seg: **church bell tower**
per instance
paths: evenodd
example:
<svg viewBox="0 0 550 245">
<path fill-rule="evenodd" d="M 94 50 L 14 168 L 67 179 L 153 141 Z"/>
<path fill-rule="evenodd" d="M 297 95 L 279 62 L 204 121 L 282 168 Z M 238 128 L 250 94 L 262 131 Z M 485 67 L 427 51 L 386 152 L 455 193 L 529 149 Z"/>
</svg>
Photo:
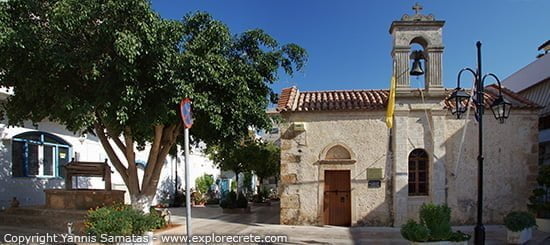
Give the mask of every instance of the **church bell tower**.
<svg viewBox="0 0 550 245">
<path fill-rule="evenodd" d="M 406 14 L 402 16 L 401 20 L 393 21 L 389 31 L 393 38 L 393 46 L 392 53 L 394 68 L 394 73 L 397 83 L 397 93 L 409 91 L 411 87 L 410 82 L 411 76 L 415 75 L 424 76 L 424 86 L 425 90 L 430 92 L 443 91 L 442 74 L 442 56 L 444 47 L 442 40 L 442 31 L 445 21 L 436 20 L 432 14 L 426 15 L 421 14 L 422 7 L 418 3 L 412 7 L 416 14 L 410 16 Z M 417 44 L 421 46 L 423 50 L 411 50 L 412 44 Z M 425 69 L 422 69 L 423 62 Z"/>
</svg>

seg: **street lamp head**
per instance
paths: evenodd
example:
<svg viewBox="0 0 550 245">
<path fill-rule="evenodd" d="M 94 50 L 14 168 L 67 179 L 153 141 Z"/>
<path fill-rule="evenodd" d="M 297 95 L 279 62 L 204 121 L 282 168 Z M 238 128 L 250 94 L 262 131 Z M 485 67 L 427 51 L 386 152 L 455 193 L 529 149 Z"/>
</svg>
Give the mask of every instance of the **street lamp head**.
<svg viewBox="0 0 550 245">
<path fill-rule="evenodd" d="M 457 87 L 453 92 L 449 98 L 447 100 L 451 105 L 450 110 L 453 115 L 457 115 L 456 116 L 458 120 L 462 114 L 466 112 L 469 103 L 470 95 L 465 92 L 463 88 Z M 454 103 L 454 107 L 452 106 Z"/>
<path fill-rule="evenodd" d="M 502 95 L 499 95 L 493 102 L 490 107 L 492 111 L 494 116 L 500 123 L 504 123 L 505 119 L 507 119 L 509 116 L 511 109 L 511 103 L 504 99 Z"/>
<path fill-rule="evenodd" d="M 483 82 L 486 78 L 491 77 L 497 82 L 498 93 L 498 97 L 494 100 L 490 107 L 492 111 L 494 116 L 500 123 L 504 123 L 505 119 L 507 119 L 509 116 L 512 104 L 503 97 L 503 88 L 499 78 L 495 75 L 491 73 L 487 73 L 489 74 L 484 75 L 482 79 Z"/>
</svg>

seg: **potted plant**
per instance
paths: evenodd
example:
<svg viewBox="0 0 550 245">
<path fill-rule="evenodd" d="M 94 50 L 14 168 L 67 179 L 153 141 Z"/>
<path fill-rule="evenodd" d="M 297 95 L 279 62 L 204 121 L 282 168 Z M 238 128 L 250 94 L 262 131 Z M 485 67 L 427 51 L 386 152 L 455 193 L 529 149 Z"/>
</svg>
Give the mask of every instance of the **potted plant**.
<svg viewBox="0 0 550 245">
<path fill-rule="evenodd" d="M 528 206 L 529 210 L 533 212 L 536 216 L 536 224 L 539 230 L 546 232 L 550 232 L 550 165 L 544 165 L 539 167 L 539 174 L 537 178 L 538 187 L 533 191 L 533 195 L 529 199 L 530 203 Z"/>
<path fill-rule="evenodd" d="M 269 198 L 269 191 L 264 187 L 257 193 L 259 194 L 254 195 L 252 199 L 254 206 L 269 206 L 271 205 L 271 201 Z"/>
<path fill-rule="evenodd" d="M 510 212 L 504 219 L 504 223 L 507 229 L 507 239 L 509 244 L 522 244 L 528 241 L 532 238 L 532 227 L 536 225 L 535 219 L 531 213 L 525 212 Z"/>
<path fill-rule="evenodd" d="M 467 245 L 468 241 L 471 237 L 470 235 L 460 232 L 453 232 L 450 224 L 451 210 L 447 205 L 423 204 L 420 210 L 420 224 L 411 219 L 401 228 L 401 235 L 407 240 L 411 241 L 412 244 L 436 244 L 440 245 L 447 244 L 454 244 Z"/>
<path fill-rule="evenodd" d="M 198 191 L 196 191 L 192 193 L 191 196 L 193 207 L 205 207 L 206 199 L 202 193 Z"/>
<path fill-rule="evenodd" d="M 238 198 L 235 192 L 231 191 L 222 199 L 220 203 L 220 207 L 223 209 L 223 213 L 250 213 L 251 211 L 249 204 L 248 206 L 248 201 L 245 196 L 242 192 L 240 192 Z"/>
<path fill-rule="evenodd" d="M 174 207 L 181 207 L 185 205 L 185 193 L 181 190 L 177 190 L 175 194 L 172 205 Z"/>
</svg>

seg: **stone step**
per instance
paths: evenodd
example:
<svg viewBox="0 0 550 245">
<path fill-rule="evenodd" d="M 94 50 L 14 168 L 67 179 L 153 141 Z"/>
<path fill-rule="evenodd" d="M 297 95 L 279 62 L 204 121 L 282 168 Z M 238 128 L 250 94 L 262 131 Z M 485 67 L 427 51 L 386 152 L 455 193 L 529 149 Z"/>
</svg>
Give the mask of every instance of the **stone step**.
<svg viewBox="0 0 550 245">
<path fill-rule="evenodd" d="M 67 223 L 69 222 L 73 223 L 72 227 L 74 232 L 82 234 L 84 230 L 84 217 L 73 217 L 60 215 L 56 216 L 52 215 L 39 215 L 17 214 L 2 212 L 4 213 L 0 213 L 0 226 L 18 227 L 22 227 L 39 228 L 52 232 L 65 233 L 67 232 Z"/>
</svg>

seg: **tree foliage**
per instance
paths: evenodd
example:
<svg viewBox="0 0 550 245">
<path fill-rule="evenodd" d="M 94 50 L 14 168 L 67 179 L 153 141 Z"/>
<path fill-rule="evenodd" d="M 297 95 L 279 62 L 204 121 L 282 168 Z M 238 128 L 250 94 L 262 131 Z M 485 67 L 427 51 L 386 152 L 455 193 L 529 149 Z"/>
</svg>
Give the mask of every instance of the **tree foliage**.
<svg viewBox="0 0 550 245">
<path fill-rule="evenodd" d="M 281 45 L 273 38 L 258 28 L 234 36 L 227 26 L 205 13 L 187 14 L 182 21 L 164 20 L 151 9 L 150 3 L 145 0 L 118 1 L 114 0 L 92 1 L 64 0 L 11 0 L 0 4 L 0 85 L 14 87 L 14 95 L 9 98 L 3 109 L 11 125 L 18 125 L 27 120 L 37 122 L 48 120 L 63 124 L 75 132 L 94 132 L 101 141 L 112 163 L 128 186 L 131 195 L 154 195 L 164 160 L 169 151 L 178 141 L 181 129 L 177 107 L 179 101 L 185 97 L 192 98 L 195 123 L 190 132 L 194 140 L 211 144 L 230 145 L 247 135 L 248 127 L 265 128 L 270 124 L 264 110 L 276 97 L 269 85 L 276 81 L 279 68 L 290 74 L 302 68 L 306 60 L 306 51 L 295 44 Z M 151 148 L 142 184 L 138 184 L 134 155 L 135 146 L 143 146 L 149 142 Z M 117 155 L 118 150 L 124 157 Z"/>
<path fill-rule="evenodd" d="M 211 175 L 205 174 L 204 175 L 196 178 L 195 183 L 196 188 L 199 192 L 203 194 L 207 193 L 210 188 L 210 186 L 214 183 L 214 179 Z"/>
<path fill-rule="evenodd" d="M 252 171 L 257 175 L 261 183 L 263 179 L 274 176 L 278 176 L 280 165 L 280 150 L 278 146 L 273 143 L 260 141 L 249 136 L 239 144 L 210 147 L 207 152 L 211 159 L 223 170 L 231 170 L 236 173 Z"/>
</svg>

